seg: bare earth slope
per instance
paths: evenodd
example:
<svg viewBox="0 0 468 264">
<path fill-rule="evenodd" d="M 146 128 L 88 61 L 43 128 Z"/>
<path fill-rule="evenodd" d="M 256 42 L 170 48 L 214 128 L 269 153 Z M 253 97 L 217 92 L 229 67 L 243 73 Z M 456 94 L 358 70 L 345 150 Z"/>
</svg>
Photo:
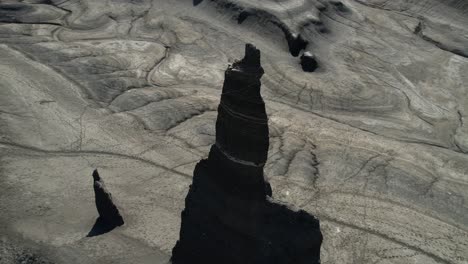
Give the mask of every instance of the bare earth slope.
<svg viewBox="0 0 468 264">
<path fill-rule="evenodd" d="M 221 1 L 155 0 L 0 0 L 0 263 L 167 263 L 179 233 L 181 214 L 195 164 L 206 156 L 214 140 L 214 128 L 224 72 L 230 62 L 242 55 L 245 43 L 254 43 L 262 52 L 262 93 L 269 117 L 270 147 L 265 171 L 276 198 L 319 217 L 324 237 L 321 258 L 324 264 L 468 263 L 468 13 L 468 2 L 460 0 L 320 0 L 225 0 Z M 125 220 L 125 225 L 100 236 L 86 237 L 97 217 L 91 174 L 98 167 Z M 319 67 L 313 72 L 303 72 L 299 55 L 307 51 L 314 55 Z"/>
</svg>

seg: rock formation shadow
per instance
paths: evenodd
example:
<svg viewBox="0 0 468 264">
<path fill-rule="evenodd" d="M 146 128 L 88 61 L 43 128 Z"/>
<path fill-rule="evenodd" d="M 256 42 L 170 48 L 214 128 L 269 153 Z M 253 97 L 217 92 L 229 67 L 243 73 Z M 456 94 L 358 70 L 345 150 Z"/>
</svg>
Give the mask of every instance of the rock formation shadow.
<svg viewBox="0 0 468 264">
<path fill-rule="evenodd" d="M 265 105 L 260 93 L 261 84 L 260 79 L 264 72 L 260 62 L 260 51 L 250 44 L 247 44 L 244 58 L 226 69 L 225 77 L 216 125 L 216 142 L 211 148 L 208 158 L 200 161 L 195 167 L 193 181 L 185 201 L 186 206 L 182 213 L 182 220 L 179 239 L 172 251 L 172 264 L 205 264 L 209 263 L 240 264 L 253 264 L 320 263 L 320 251 L 322 236 L 318 219 L 302 210 L 296 211 L 273 200 L 271 188 L 264 177 L 263 168 L 267 159 L 269 144 L 269 130 Z"/>
<path fill-rule="evenodd" d="M 99 216 L 96 220 L 95 224 L 89 232 L 87 237 L 91 237 L 101 235 L 107 233 L 111 231 L 115 228 L 124 224 L 124 220 L 112 199 L 112 195 L 110 193 L 106 188 L 104 182 L 96 169 L 93 173 L 93 186 L 95 194 L 95 200 L 96 206 Z"/>
</svg>

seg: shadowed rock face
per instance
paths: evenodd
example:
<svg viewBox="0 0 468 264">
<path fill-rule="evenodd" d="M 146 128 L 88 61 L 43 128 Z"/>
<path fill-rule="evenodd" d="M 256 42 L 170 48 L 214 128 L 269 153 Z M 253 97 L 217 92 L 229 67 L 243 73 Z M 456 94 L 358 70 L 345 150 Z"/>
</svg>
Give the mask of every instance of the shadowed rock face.
<svg viewBox="0 0 468 264">
<path fill-rule="evenodd" d="M 263 176 L 263 168 L 267 158 L 269 143 L 268 121 L 263 100 L 260 94 L 260 79 L 264 72 L 260 64 L 260 51 L 251 44 L 247 44 L 244 58 L 227 69 L 216 124 L 216 142 L 211 148 L 208 158 L 199 162 L 195 167 L 193 181 L 186 199 L 186 207 L 182 214 L 182 221 L 179 240 L 173 250 L 172 262 L 176 264 L 185 263 L 319 263 L 322 237 L 318 220 L 302 210 L 297 212 L 275 202 L 266 196 L 271 196 L 271 189 Z"/>
<path fill-rule="evenodd" d="M 106 189 L 104 182 L 101 178 L 97 170 L 94 170 L 93 175 L 94 182 L 93 186 L 95 194 L 95 201 L 97 210 L 99 214 L 99 217 L 96 224 L 106 229 L 106 227 L 110 229 L 123 225 L 124 221 L 119 211 L 114 203 L 112 199 L 111 193 Z"/>
</svg>

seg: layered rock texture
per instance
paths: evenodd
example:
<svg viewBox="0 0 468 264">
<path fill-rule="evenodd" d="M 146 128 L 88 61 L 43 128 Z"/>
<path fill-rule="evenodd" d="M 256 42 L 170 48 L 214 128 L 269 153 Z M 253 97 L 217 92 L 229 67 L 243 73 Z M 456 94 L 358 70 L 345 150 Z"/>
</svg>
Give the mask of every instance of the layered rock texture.
<svg viewBox="0 0 468 264">
<path fill-rule="evenodd" d="M 0 0 L 0 263 L 16 263 L 31 256 L 59 264 L 90 264 L 167 263 L 180 234 L 181 217 L 196 163 L 207 158 L 215 141 L 216 118 L 226 67 L 245 54 L 245 43 L 252 43 L 262 51 L 262 95 L 269 121 L 269 148 L 264 170 L 276 200 L 296 207 L 319 218 L 323 241 L 320 254 L 323 264 L 465 264 L 468 260 L 468 137 L 468 8 L 466 0 L 194 0 Z M 96 206 L 89 173 L 97 167 L 124 213 L 125 224 L 100 236 L 86 237 L 96 220 Z M 319 67 L 313 72 L 305 72 L 300 58 L 308 53 L 313 54 Z"/>
<path fill-rule="evenodd" d="M 266 197 L 271 195 L 271 189 L 264 177 L 263 170 L 267 158 L 269 143 L 268 121 L 263 100 L 260 93 L 260 79 L 264 72 L 260 64 L 260 51 L 250 44 L 246 44 L 245 58 L 236 62 L 226 70 L 216 125 L 216 142 L 211 148 L 207 159 L 200 161 L 195 167 L 193 181 L 185 201 L 186 206 L 182 213 L 180 237 L 173 250 L 172 263 L 176 264 L 217 263 L 237 264 L 246 263 L 258 264 L 277 263 L 320 263 L 320 248 L 322 237 L 318 220 L 302 210 L 295 212 L 285 206 L 273 202 Z"/>
</svg>

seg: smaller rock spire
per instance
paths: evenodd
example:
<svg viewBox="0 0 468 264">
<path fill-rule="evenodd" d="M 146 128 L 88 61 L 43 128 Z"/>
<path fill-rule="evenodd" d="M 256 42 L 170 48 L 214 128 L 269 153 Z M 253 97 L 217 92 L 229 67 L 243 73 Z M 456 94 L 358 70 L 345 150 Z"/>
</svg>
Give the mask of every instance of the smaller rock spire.
<svg viewBox="0 0 468 264">
<path fill-rule="evenodd" d="M 97 210 L 99 214 L 99 217 L 103 224 L 114 227 L 120 226 L 124 224 L 124 220 L 115 204 L 113 202 L 111 193 L 106 189 L 104 182 L 101 178 L 99 174 L 97 169 L 95 169 L 92 175 L 93 177 L 93 184 L 95 195 L 95 201 Z"/>
</svg>

